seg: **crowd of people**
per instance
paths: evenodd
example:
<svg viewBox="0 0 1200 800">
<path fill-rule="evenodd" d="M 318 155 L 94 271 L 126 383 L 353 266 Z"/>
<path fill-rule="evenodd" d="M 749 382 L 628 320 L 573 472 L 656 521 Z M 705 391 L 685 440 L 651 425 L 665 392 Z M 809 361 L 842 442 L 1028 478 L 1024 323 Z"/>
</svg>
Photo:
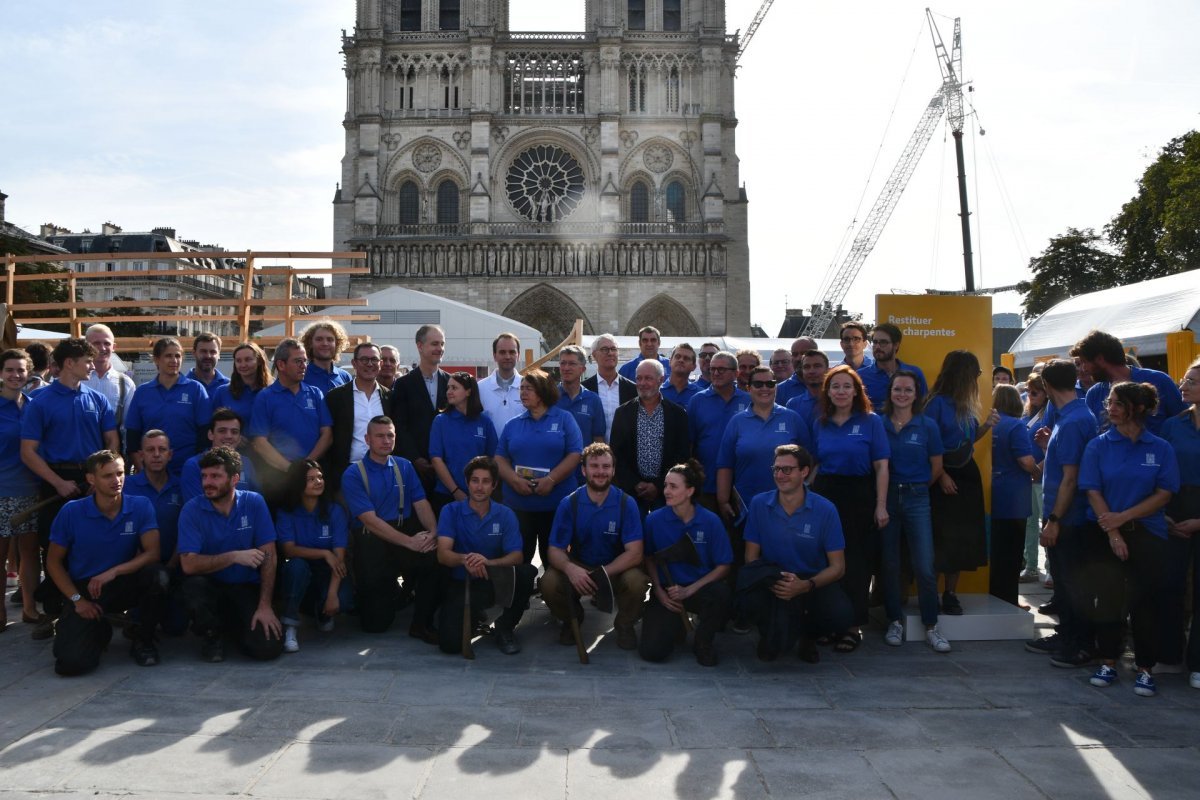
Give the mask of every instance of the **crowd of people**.
<svg viewBox="0 0 1200 800">
<path fill-rule="evenodd" d="M 1200 630 L 1185 636 L 1189 568 L 1200 564 L 1200 360 L 1177 386 L 1166 374 L 1130 364 L 1119 339 L 1094 330 L 1064 358 L 1040 364 L 1022 385 L 1006 367 L 994 368 L 991 408 L 980 400 L 981 363 L 969 350 L 950 351 L 930 386 L 920 369 L 899 359 L 903 333 L 892 324 L 844 323 L 837 365 L 807 337 L 763 361 L 758 351 L 678 344 L 666 358 L 652 326 L 639 331 L 639 356 L 620 366 L 616 340 L 608 333 L 558 353 L 558 379 L 539 368 L 517 373 L 520 340 L 504 332 L 493 341 L 494 368 L 486 378 L 442 370 L 446 332 L 428 324 L 415 334 L 415 367 L 399 376 L 400 349 L 367 342 L 352 347 L 338 323 L 321 320 L 267 354 L 254 342 L 234 347 L 232 375 L 217 370 L 223 342 L 208 333 L 194 338 L 191 372 L 183 373 L 184 348 L 169 336 L 154 343 L 155 377 L 139 386 L 113 365 L 113 333 L 102 324 L 54 346 L 0 353 L 0 556 L 18 564 L 19 588 L 11 597 L 35 638 L 52 638 L 57 672 L 68 676 L 94 670 L 117 622 L 126 625 L 136 663 L 157 665 L 159 635 L 199 634 L 201 658 L 220 662 L 229 642 L 257 660 L 298 651 L 306 617 L 319 634 L 350 613 L 365 632 L 382 633 L 411 605 L 410 636 L 449 653 L 465 653 L 485 629 L 505 655 L 521 651 L 516 628 L 537 595 L 559 624 L 559 643 L 580 649 L 585 597 L 613 616 L 616 646 L 662 662 L 690 634 L 697 663 L 717 665 L 719 634 L 758 633 L 757 656 L 769 662 L 788 652 L 815 663 L 822 645 L 847 653 L 860 647 L 873 603 L 884 607 L 886 645 L 905 643 L 904 595 L 914 581 L 925 643 L 939 654 L 953 650 L 938 615 L 960 615 L 959 575 L 990 564 L 990 594 L 1018 604 L 1020 581 L 1040 580 L 1039 555 L 1044 547 L 1057 631 L 1025 645 L 1060 667 L 1100 663 L 1090 682 L 1101 688 L 1117 682 L 1127 626 L 1132 633 L 1137 694 L 1155 694 L 1154 668 L 1185 669 L 1200 689 Z M 990 431 L 992 454 L 990 518 L 974 449 Z"/>
</svg>

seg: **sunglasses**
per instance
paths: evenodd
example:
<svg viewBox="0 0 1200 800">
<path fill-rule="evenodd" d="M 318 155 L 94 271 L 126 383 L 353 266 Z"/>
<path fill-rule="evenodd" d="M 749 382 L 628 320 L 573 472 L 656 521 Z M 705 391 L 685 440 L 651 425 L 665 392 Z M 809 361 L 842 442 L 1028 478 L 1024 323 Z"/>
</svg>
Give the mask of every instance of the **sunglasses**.
<svg viewBox="0 0 1200 800">
<path fill-rule="evenodd" d="M 734 369 L 729 367 L 723 367 L 715 366 L 710 368 L 710 372 L 713 374 L 722 374 L 735 371 Z"/>
<path fill-rule="evenodd" d="M 774 380 L 754 380 L 750 382 L 750 386 L 756 389 L 775 388 L 777 382 Z"/>
</svg>

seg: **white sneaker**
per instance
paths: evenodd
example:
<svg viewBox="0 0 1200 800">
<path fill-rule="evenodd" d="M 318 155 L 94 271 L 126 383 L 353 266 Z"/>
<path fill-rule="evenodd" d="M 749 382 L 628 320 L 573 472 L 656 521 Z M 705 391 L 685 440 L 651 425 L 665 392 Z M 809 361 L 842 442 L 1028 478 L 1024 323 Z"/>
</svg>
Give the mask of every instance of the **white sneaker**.
<svg viewBox="0 0 1200 800">
<path fill-rule="evenodd" d="M 1200 672 L 1191 672 L 1189 676 L 1189 684 L 1192 688 L 1196 689 L 1200 689 Z"/>
<path fill-rule="evenodd" d="M 289 653 L 295 653 L 299 651 L 299 645 L 297 639 L 296 626 L 286 626 L 284 631 L 283 650 Z"/>
<path fill-rule="evenodd" d="M 898 647 L 902 645 L 904 640 L 904 625 L 899 621 L 893 621 L 889 623 L 884 639 L 885 643 L 890 646 Z"/>
<path fill-rule="evenodd" d="M 318 620 L 317 629 L 321 632 L 330 632 L 334 630 L 335 626 L 335 617 L 330 617 L 323 620 Z"/>
<path fill-rule="evenodd" d="M 926 638 L 929 645 L 935 652 L 942 653 L 948 653 L 952 651 L 951 643 L 945 638 L 936 625 L 926 631 Z"/>
</svg>

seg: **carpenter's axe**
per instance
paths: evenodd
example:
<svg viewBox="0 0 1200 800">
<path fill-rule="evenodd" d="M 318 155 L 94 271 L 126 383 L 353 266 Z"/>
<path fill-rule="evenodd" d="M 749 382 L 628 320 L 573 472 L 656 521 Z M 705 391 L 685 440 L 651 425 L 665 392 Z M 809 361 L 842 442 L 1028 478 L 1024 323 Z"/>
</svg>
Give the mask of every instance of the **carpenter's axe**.
<svg viewBox="0 0 1200 800">
<path fill-rule="evenodd" d="M 681 563 L 697 567 L 701 562 L 699 554 L 692 539 L 684 533 L 675 543 L 652 554 L 656 564 L 662 567 L 668 582 L 668 586 L 676 584 L 670 569 L 669 563 Z M 680 614 L 686 630 L 691 633 L 693 627 L 687 611 L 683 609 Z"/>
<path fill-rule="evenodd" d="M 488 580 L 491 584 L 493 591 L 491 607 L 506 609 L 512 605 L 515 593 L 515 566 L 487 566 Z M 462 653 L 466 659 L 475 659 L 472 643 L 474 628 L 474 622 L 470 599 L 470 589 L 471 577 L 468 572 L 465 587 L 463 626 Z"/>
</svg>

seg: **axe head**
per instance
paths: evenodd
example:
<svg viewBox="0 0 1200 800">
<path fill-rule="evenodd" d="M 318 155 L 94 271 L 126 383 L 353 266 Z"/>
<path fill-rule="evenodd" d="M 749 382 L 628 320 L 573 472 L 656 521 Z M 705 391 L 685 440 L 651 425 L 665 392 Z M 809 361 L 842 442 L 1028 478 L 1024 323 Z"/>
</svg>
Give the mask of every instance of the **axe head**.
<svg viewBox="0 0 1200 800">
<path fill-rule="evenodd" d="M 515 567 L 511 566 L 487 566 L 488 578 L 493 588 L 493 606 L 506 609 L 512 605 L 515 592 Z"/>
<path fill-rule="evenodd" d="M 612 613 L 614 609 L 614 593 L 612 585 L 607 573 L 601 566 L 589 572 L 589 576 L 597 588 L 592 601 L 595 607 L 603 613 Z"/>
<path fill-rule="evenodd" d="M 690 537 L 684 533 L 675 543 L 651 554 L 656 561 L 670 563 L 680 562 L 697 567 L 700 563 L 700 557 L 694 543 Z"/>
</svg>

